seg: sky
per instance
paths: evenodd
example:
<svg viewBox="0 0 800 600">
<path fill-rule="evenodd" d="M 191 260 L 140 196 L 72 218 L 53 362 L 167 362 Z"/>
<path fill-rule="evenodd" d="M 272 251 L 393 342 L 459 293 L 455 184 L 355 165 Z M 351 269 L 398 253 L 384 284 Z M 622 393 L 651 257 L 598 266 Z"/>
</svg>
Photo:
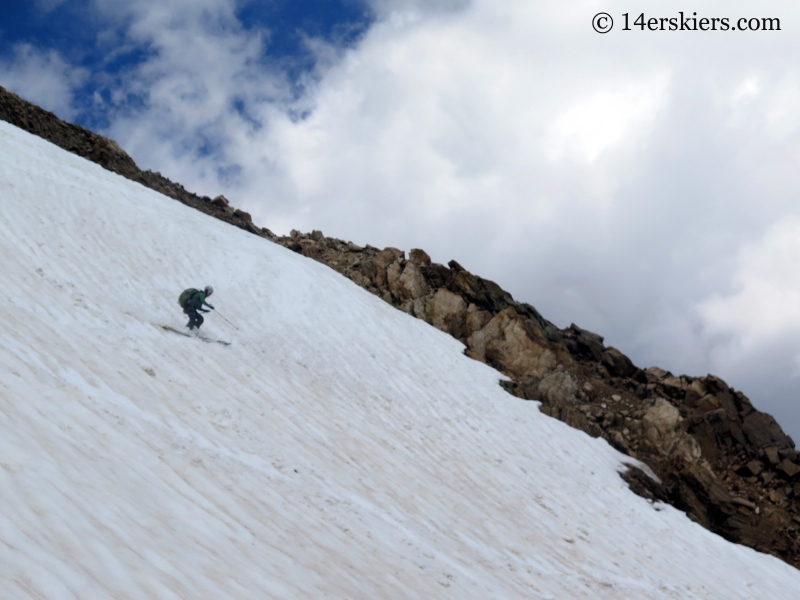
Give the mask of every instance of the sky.
<svg viewBox="0 0 800 600">
<path fill-rule="evenodd" d="M 654 365 L 688 375 L 718 374 L 778 420 L 795 439 L 800 441 L 800 274 L 800 177 L 800 6 L 790 1 L 681 3 L 662 1 L 643 4 L 616 0 L 548 2 L 500 0 L 268 2 L 224 0 L 38 0 L 0 8 L 0 84 L 64 117 L 116 139 L 142 167 L 157 170 L 202 195 L 223 194 L 273 232 L 319 229 L 328 235 L 381 247 L 424 248 L 439 263 L 455 259 L 467 269 L 495 281 L 561 327 L 574 323 L 600 334 L 643 367 Z M 736 23 L 761 25 L 763 18 L 780 19 L 780 30 L 740 31 Z M 611 32 L 597 33 L 592 18 L 604 11 L 615 20 Z M 670 31 L 670 17 L 680 26 L 682 10 L 685 30 Z M 701 18 L 718 29 L 700 31 Z"/>
</svg>

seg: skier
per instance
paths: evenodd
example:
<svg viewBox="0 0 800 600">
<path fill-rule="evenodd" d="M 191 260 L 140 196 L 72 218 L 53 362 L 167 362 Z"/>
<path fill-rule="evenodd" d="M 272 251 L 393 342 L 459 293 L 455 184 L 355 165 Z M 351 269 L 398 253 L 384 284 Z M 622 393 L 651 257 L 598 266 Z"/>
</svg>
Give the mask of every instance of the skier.
<svg viewBox="0 0 800 600">
<path fill-rule="evenodd" d="M 202 316 L 197 311 L 207 313 L 210 311 L 202 308 L 204 304 L 213 310 L 213 306 L 206 302 L 206 298 L 213 294 L 213 290 L 212 286 L 206 286 L 202 291 L 192 288 L 187 289 L 182 292 L 179 298 L 179 303 L 182 307 L 185 314 L 189 315 L 189 322 L 186 324 L 190 331 L 196 328 L 198 331 L 204 320 Z"/>
</svg>

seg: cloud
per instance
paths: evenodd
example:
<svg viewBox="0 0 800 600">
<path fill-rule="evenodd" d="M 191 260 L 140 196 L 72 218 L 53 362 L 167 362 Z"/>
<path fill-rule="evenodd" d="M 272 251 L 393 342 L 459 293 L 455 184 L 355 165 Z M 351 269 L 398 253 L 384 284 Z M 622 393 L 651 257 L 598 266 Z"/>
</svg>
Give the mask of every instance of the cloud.
<svg viewBox="0 0 800 600">
<path fill-rule="evenodd" d="M 40 10 L 46 13 L 51 12 L 69 0 L 35 0 L 35 4 L 39 7 Z"/>
<path fill-rule="evenodd" d="M 14 47 L 13 55 L 7 59 L 0 58 L 0 84 L 27 99 L 55 113 L 61 118 L 69 120 L 74 117 L 75 111 L 72 102 L 75 88 L 85 81 L 87 74 L 83 69 L 71 67 L 56 51 L 41 51 L 27 44 L 20 44 Z"/>
<path fill-rule="evenodd" d="M 800 340 L 800 234 L 800 216 L 789 215 L 782 219 L 771 227 L 760 240 L 741 249 L 732 281 L 735 290 L 727 294 L 714 293 L 698 306 L 708 335 L 720 337 L 726 336 L 736 339 L 738 352 L 747 353 L 785 336 Z M 800 354 L 800 341 L 797 350 Z"/>
</svg>

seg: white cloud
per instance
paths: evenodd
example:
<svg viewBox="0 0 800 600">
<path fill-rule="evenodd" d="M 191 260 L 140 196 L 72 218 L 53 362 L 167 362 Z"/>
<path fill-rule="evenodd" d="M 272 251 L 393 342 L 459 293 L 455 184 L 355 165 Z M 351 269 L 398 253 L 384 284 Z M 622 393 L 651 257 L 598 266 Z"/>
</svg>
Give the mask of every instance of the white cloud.
<svg viewBox="0 0 800 600">
<path fill-rule="evenodd" d="M 708 336 L 730 336 L 737 340 L 740 352 L 748 352 L 788 335 L 800 339 L 800 245 L 800 216 L 786 216 L 773 226 L 758 242 L 742 248 L 735 273 L 732 280 L 736 290 L 726 295 L 715 293 L 698 305 Z"/>
<path fill-rule="evenodd" d="M 603 151 L 609 150 L 628 136 L 645 133 L 646 126 L 655 117 L 667 86 L 667 76 L 655 76 L 652 82 L 617 85 L 610 89 L 599 91 L 588 97 L 579 99 L 556 116 L 544 140 L 547 156 L 555 162 L 569 155 L 576 155 L 590 163 L 594 162 Z"/>
<path fill-rule="evenodd" d="M 13 56 L 6 60 L 0 59 L 0 84 L 27 99 L 55 113 L 61 118 L 69 120 L 74 116 L 75 112 L 72 106 L 73 90 L 85 80 L 86 74 L 84 70 L 72 67 L 55 51 L 42 52 L 28 44 L 15 45 Z"/>
</svg>

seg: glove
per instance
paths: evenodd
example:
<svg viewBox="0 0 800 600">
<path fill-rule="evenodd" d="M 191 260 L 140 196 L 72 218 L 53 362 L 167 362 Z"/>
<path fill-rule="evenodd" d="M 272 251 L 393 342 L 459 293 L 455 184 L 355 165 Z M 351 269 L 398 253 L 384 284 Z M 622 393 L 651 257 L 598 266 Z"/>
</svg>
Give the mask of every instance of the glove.
<svg viewBox="0 0 800 600">
<path fill-rule="evenodd" d="M 212 305 L 208 304 L 209 307 L 213 310 L 216 308 Z"/>
<path fill-rule="evenodd" d="M 205 309 L 200 309 L 200 312 L 207 313 L 211 312 L 210 311 Z"/>
</svg>

